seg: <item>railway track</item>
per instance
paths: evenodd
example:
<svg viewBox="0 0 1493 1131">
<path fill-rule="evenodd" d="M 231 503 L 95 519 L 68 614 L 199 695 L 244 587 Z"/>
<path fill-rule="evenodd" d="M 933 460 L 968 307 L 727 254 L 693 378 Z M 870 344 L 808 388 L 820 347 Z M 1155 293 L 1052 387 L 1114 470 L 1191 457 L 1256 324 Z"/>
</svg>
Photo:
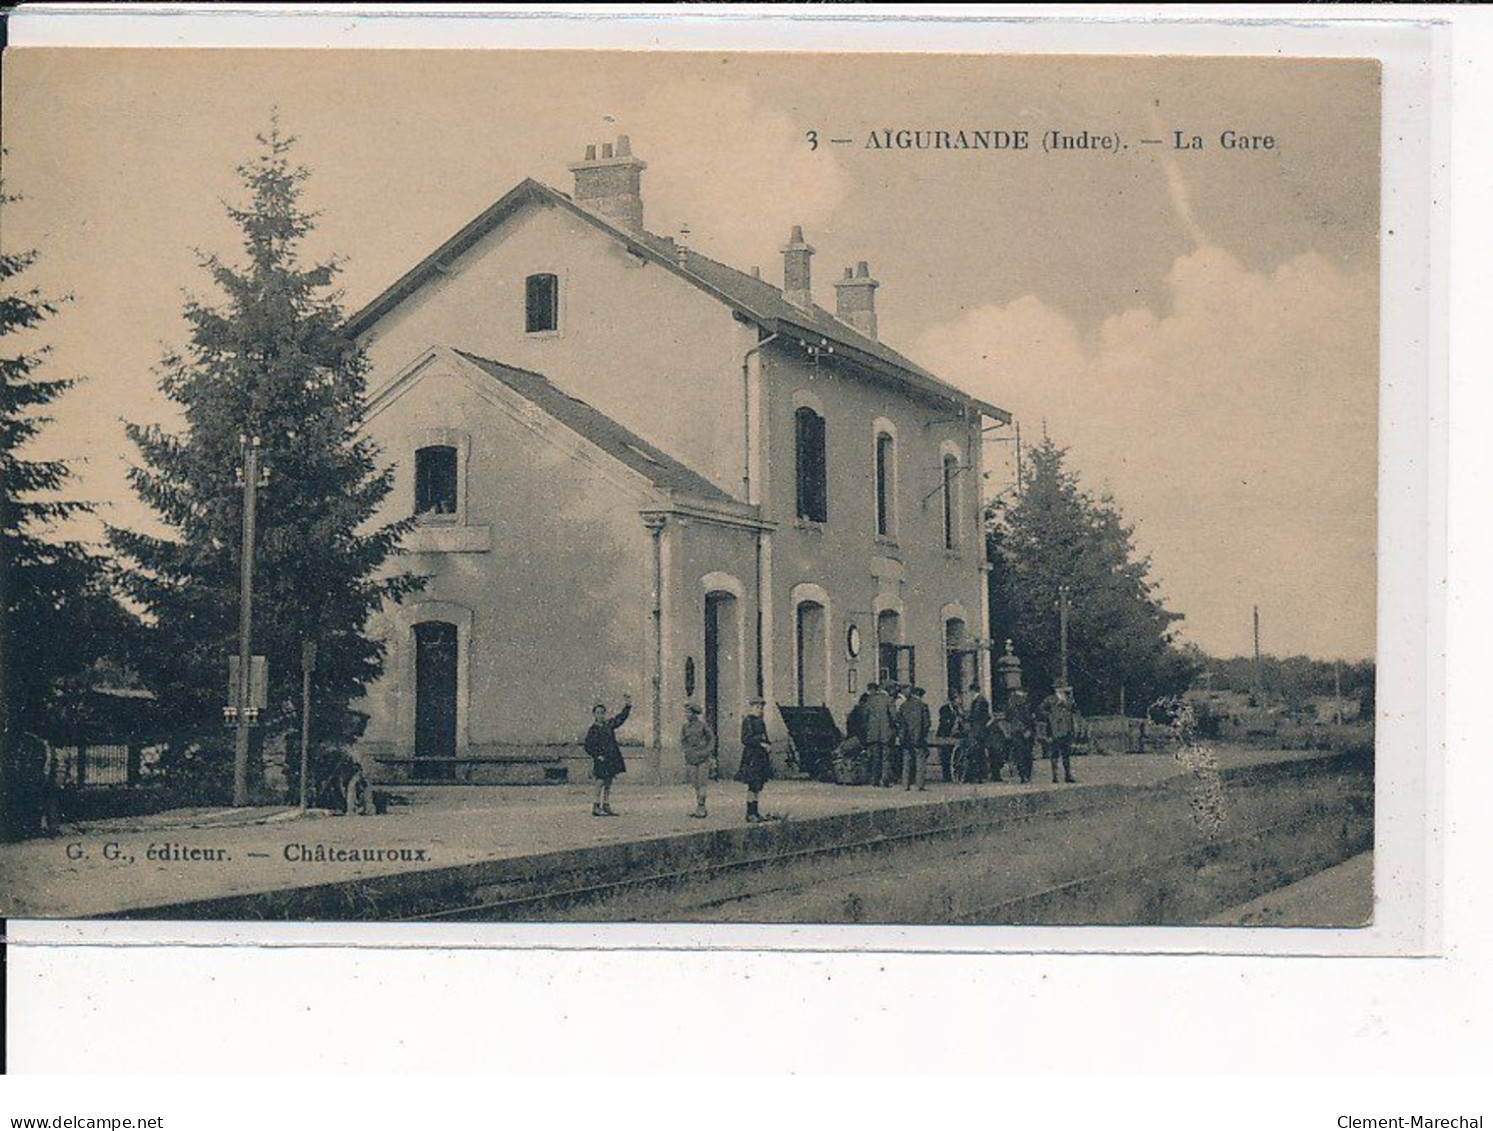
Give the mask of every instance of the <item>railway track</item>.
<svg viewBox="0 0 1493 1131">
<path fill-rule="evenodd" d="M 1221 909 L 1344 860 L 1373 844 L 1369 779 L 1353 774 L 1312 777 L 1247 774 L 1233 784 L 1239 830 L 1211 843 L 1200 843 L 1185 825 L 1185 788 L 1175 783 L 1129 794 L 1120 805 L 1107 791 L 1076 791 L 1054 804 L 994 812 L 955 810 L 956 818 L 926 826 L 789 849 L 764 851 L 602 880 L 557 878 L 543 891 L 512 892 L 475 889 L 463 902 L 403 916 L 405 921 L 669 921 L 1017 923 L 1198 921 Z"/>
<path fill-rule="evenodd" d="M 1103 796 L 1064 806 L 1024 810 L 981 819 L 953 821 L 930 827 L 787 851 L 767 853 L 603 882 L 570 886 L 522 896 L 475 901 L 458 906 L 398 917 L 394 921 L 417 922 L 464 921 L 500 921 L 532 918 L 550 908 L 570 908 L 580 903 L 593 903 L 632 892 L 669 889 L 740 874 L 749 875 L 832 859 L 889 851 L 899 846 L 990 832 L 1036 821 L 1080 815 L 1103 807 Z M 697 906 L 723 905 L 733 901 L 772 893 L 772 887 L 746 894 L 702 901 Z M 778 890 L 786 890 L 792 885 L 777 885 Z"/>
</svg>

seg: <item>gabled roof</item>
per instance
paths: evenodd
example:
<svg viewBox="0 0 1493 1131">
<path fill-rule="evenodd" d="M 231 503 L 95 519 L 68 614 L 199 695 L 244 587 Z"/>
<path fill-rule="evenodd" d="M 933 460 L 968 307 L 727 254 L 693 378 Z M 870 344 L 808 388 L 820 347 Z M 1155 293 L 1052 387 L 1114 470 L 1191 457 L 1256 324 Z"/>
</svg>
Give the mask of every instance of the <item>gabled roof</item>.
<svg viewBox="0 0 1493 1131">
<path fill-rule="evenodd" d="M 578 217 L 624 244 L 628 249 L 691 282 L 767 332 L 817 345 L 821 339 L 835 346 L 842 357 L 927 396 L 974 408 L 991 418 L 1010 422 L 1010 414 L 944 381 L 886 345 L 850 327 L 819 306 L 801 307 L 786 300 L 778 287 L 689 249 L 683 254 L 672 239 L 627 230 L 575 203 L 570 197 L 530 177 L 505 194 L 348 320 L 347 329 L 353 335 L 361 334 L 526 203 L 539 203 L 558 207 Z"/>
<path fill-rule="evenodd" d="M 501 383 L 551 417 L 663 490 L 684 493 L 717 502 L 732 502 L 732 498 L 704 477 L 587 403 L 565 393 L 542 375 L 454 349 L 458 355 Z"/>
</svg>

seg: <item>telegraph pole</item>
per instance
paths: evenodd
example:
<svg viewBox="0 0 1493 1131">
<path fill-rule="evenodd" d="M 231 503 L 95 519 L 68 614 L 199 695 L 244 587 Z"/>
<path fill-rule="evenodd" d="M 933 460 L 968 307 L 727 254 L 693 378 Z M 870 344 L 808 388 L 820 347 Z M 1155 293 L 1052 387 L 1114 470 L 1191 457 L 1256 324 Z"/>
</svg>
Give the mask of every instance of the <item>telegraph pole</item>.
<svg viewBox="0 0 1493 1131">
<path fill-rule="evenodd" d="M 4 462 L 0 459 L 0 842 L 21 839 L 21 827 L 31 814 L 21 815 L 19 803 L 20 783 L 18 743 L 12 743 L 9 663 L 10 605 L 10 557 L 8 485 L 6 481 Z"/>
<path fill-rule="evenodd" d="M 1260 621 L 1258 604 L 1253 609 L 1254 677 L 1255 687 L 1254 691 L 1257 702 L 1263 702 L 1263 677 L 1260 644 Z"/>
<path fill-rule="evenodd" d="M 1017 490 L 1018 500 L 1024 493 L 1024 481 L 1020 427 L 1019 420 L 1015 424 L 1015 449 Z"/>
<path fill-rule="evenodd" d="M 308 639 L 302 645 L 302 694 L 300 791 L 299 806 L 303 813 L 307 810 L 309 797 L 312 678 L 317 659 L 317 643 Z"/>
<path fill-rule="evenodd" d="M 256 523 L 257 493 L 260 482 L 259 454 L 261 441 L 258 436 L 246 439 L 241 437 L 244 447 L 244 462 L 241 472 L 244 493 L 242 537 L 239 650 L 237 698 L 236 742 L 234 765 L 233 806 L 242 807 L 249 803 L 248 773 L 251 723 L 251 694 L 253 569 Z"/>
<path fill-rule="evenodd" d="M 1068 585 L 1064 584 L 1059 586 L 1059 598 L 1058 603 L 1060 626 L 1060 654 L 1061 686 L 1071 686 L 1069 682 L 1068 647 L 1069 604 L 1071 591 Z"/>
</svg>

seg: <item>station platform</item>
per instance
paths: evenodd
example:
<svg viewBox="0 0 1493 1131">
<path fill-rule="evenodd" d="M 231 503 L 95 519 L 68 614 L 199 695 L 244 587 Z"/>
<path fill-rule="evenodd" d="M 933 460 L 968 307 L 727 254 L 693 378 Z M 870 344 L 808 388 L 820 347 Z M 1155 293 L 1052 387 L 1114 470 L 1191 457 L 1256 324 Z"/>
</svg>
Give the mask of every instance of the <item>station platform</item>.
<svg viewBox="0 0 1493 1131">
<path fill-rule="evenodd" d="M 745 787 L 729 781 L 711 783 L 708 818 L 692 819 L 693 791 L 687 786 L 629 786 L 623 777 L 613 789 L 614 818 L 593 817 L 591 783 L 544 787 L 400 787 L 410 802 L 379 816 L 314 816 L 283 808 L 175 810 L 151 816 L 66 826 L 58 837 L 0 846 L 0 913 L 9 919 L 127 917 L 161 908 L 206 908 L 201 917 L 216 917 L 213 905 L 266 893 L 334 886 L 342 883 L 616 846 L 640 845 L 744 828 Z M 788 780 L 770 781 L 763 795 L 762 810 L 784 819 L 755 829 L 756 844 L 792 841 L 792 831 L 826 818 L 970 801 L 1095 791 L 1110 796 L 1161 784 L 1185 771 L 1170 754 L 1143 754 L 1075 759 L 1076 784 L 1053 784 L 1046 763 L 1039 763 L 1033 783 L 948 784 L 931 780 L 924 792 Z M 1321 753 L 1220 747 L 1215 750 L 1224 770 L 1323 757 Z M 506 871 L 523 872 L 520 862 Z"/>
</svg>

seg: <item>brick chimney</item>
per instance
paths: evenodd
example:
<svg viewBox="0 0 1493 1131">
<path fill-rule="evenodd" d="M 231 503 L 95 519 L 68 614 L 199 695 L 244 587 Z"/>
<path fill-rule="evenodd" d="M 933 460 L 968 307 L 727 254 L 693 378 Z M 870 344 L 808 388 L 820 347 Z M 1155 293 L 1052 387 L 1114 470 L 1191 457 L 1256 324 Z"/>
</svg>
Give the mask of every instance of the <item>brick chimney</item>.
<svg viewBox="0 0 1493 1131">
<path fill-rule="evenodd" d="M 785 300 L 802 307 L 812 307 L 810 259 L 816 250 L 804 241 L 803 232 L 801 225 L 793 225 L 789 243 L 781 249 L 784 259 L 784 279 L 783 292 Z"/>
<path fill-rule="evenodd" d="M 847 267 L 843 278 L 835 282 L 837 318 L 874 340 L 878 338 L 878 326 L 875 305 L 875 291 L 880 282 L 870 277 L 868 262 L 860 261 L 853 270 Z"/>
<path fill-rule="evenodd" d="M 643 231 L 643 205 L 640 182 L 646 163 L 632 155 L 628 135 L 620 135 L 615 144 L 602 144 L 598 158 L 596 145 L 587 145 L 584 160 L 568 167 L 574 175 L 573 198 L 576 202 L 634 232 Z"/>
</svg>

